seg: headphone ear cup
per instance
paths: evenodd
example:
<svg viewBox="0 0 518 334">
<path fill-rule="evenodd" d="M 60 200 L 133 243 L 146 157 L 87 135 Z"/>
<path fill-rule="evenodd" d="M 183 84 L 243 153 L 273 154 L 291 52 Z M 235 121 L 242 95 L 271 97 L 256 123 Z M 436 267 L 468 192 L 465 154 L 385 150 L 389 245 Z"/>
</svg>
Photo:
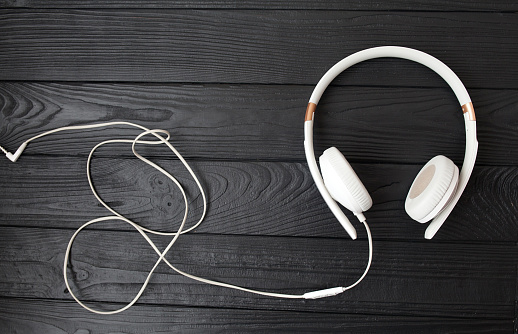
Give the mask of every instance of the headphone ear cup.
<svg viewBox="0 0 518 334">
<path fill-rule="evenodd" d="M 324 183 L 330 194 L 335 200 L 354 213 L 360 213 L 369 209 L 372 205 L 372 200 L 368 192 L 346 159 L 337 148 L 331 147 L 322 154 L 319 159 L 323 179 Z"/>
<path fill-rule="evenodd" d="M 459 169 L 449 158 L 439 155 L 430 160 L 419 172 L 411 186 L 405 202 L 405 209 L 408 215 L 415 220 L 421 223 L 425 223 L 436 216 L 449 202 L 455 192 L 459 176 Z"/>
</svg>

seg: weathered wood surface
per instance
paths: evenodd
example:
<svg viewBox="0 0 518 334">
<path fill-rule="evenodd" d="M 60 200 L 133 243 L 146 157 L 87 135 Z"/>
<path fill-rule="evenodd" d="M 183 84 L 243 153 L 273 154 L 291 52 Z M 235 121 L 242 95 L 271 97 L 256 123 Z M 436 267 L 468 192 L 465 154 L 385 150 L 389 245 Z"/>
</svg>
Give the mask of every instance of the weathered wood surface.
<svg viewBox="0 0 518 334">
<path fill-rule="evenodd" d="M 167 129 L 173 134 L 172 141 L 186 158 L 213 160 L 305 161 L 303 145 L 303 121 L 306 105 L 313 88 L 309 86 L 259 85 L 168 85 L 25 83 L 0 83 L 0 99 L 4 101 L 0 108 L 0 144 L 14 152 L 23 141 L 43 131 L 62 126 L 121 120 L 129 121 L 153 128 Z M 463 159 L 465 138 L 462 114 L 452 92 L 446 89 L 339 87 L 332 87 L 324 96 L 317 111 L 315 125 L 315 142 L 317 153 L 335 145 L 353 162 L 424 164 L 435 155 L 445 155 L 460 165 Z M 518 141 L 518 91 L 475 89 L 470 91 L 476 109 L 478 137 L 480 144 L 477 165 L 518 165 L 518 146 L 509 144 Z M 92 147 L 102 140 L 117 137 L 133 138 L 140 132 L 130 128 L 120 127 L 91 131 L 59 133 L 31 143 L 27 150 L 27 154 L 86 155 Z M 131 150 L 125 145 L 122 150 L 100 150 L 99 155 L 131 156 Z M 167 150 L 151 150 L 155 156 L 165 156 Z"/>
<path fill-rule="evenodd" d="M 518 5 L 513 1 L 508 0 L 495 2 L 481 1 L 450 1 L 444 0 L 422 1 L 395 0 L 389 1 L 333 0 L 312 1 L 308 0 L 295 0 L 283 1 L 267 0 L 263 1 L 247 0 L 236 1 L 232 0 L 204 1 L 180 0 L 175 1 L 161 0 L 138 1 L 128 0 L 108 0 L 104 1 L 94 0 L 0 0 L 0 6 L 5 7 L 44 8 L 116 8 L 166 8 L 177 9 L 181 8 L 228 9 L 286 9 L 293 10 L 308 9 L 331 10 L 345 10 L 349 11 L 358 10 L 394 10 L 419 11 L 476 11 L 509 12 L 518 11 Z"/>
<path fill-rule="evenodd" d="M 46 10 L 0 9 L 0 64 L 0 80 L 167 82 L 212 83 L 315 84 L 325 71 L 345 56 L 365 48 L 382 45 L 401 45 L 416 48 L 438 57 L 452 68 L 469 88 L 518 88 L 517 44 L 518 32 L 518 16 L 514 13 L 470 13 L 400 12 L 356 12 L 342 11 L 164 10 Z M 395 60 L 375 60 L 367 64 L 361 64 L 348 71 L 347 80 L 338 80 L 339 83 L 366 85 L 438 86 L 443 84 L 440 78 L 431 71 L 409 61 Z M 377 80 L 384 74 L 389 77 L 385 82 Z"/>
<path fill-rule="evenodd" d="M 262 1 L 92 1 L 0 0 L 0 97 L 0 145 L 14 151 L 28 137 L 60 126 L 122 120 L 170 130 L 177 148 L 191 162 L 209 195 L 208 218 L 196 231 L 179 239 L 168 257 L 182 269 L 206 277 L 259 289 L 298 293 L 354 281 L 366 266 L 366 233 L 357 221 L 359 240 L 351 241 L 326 207 L 310 177 L 304 158 L 302 119 L 309 96 L 323 73 L 339 59 L 363 48 L 391 44 L 417 48 L 434 55 L 451 67 L 465 83 L 476 107 L 480 148 L 475 171 L 458 206 L 433 241 L 423 240 L 425 227 L 410 220 L 404 211 L 405 194 L 420 166 L 439 153 L 461 164 L 464 150 L 463 121 L 456 100 L 444 82 L 426 68 L 402 60 L 377 60 L 356 66 L 336 80 L 319 103 L 315 127 L 317 153 L 334 144 L 348 157 L 372 195 L 375 206 L 366 213 L 375 240 L 372 271 L 358 287 L 334 298 L 309 301 L 279 300 L 208 286 L 179 276 L 162 264 L 138 305 L 118 316 L 97 316 L 80 309 L 66 292 L 61 272 L 65 247 L 75 228 L 89 220 L 107 214 L 90 193 L 84 171 L 86 156 L 93 144 L 113 136 L 130 138 L 139 132 L 123 128 L 59 134 L 33 142 L 16 164 L 0 159 L 0 331 L 8 333 L 54 333 L 251 332 L 474 333 L 517 333 L 518 251 L 517 173 L 518 153 L 518 8 L 515 2 L 459 1 Z M 133 297 L 156 256 L 138 234 L 118 222 L 93 227 L 80 235 L 72 253 L 74 289 L 88 304 L 107 309 L 119 308 Z M 100 149 L 92 165 L 96 188 L 111 206 L 146 226 L 167 231 L 176 228 L 184 209 L 178 205 L 179 193 L 161 176 L 130 157 L 128 146 Z M 192 211 L 190 223 L 201 213 L 201 202 L 193 181 L 163 149 L 141 148 L 142 152 L 174 171 L 188 190 Z M 163 249 L 168 239 L 154 238 Z"/>
<path fill-rule="evenodd" d="M 434 333 L 438 334 L 462 332 L 467 334 L 474 333 L 510 333 L 514 329 L 512 320 L 463 319 L 447 318 L 403 316 L 366 315 L 281 311 L 246 310 L 219 308 L 204 308 L 155 305 L 137 305 L 126 312 L 112 316 L 110 321 L 104 317 L 91 314 L 86 314 L 71 302 L 27 299 L 0 298 L 0 326 L 5 329 L 26 333 L 65 333 L 88 334 L 115 333 L 148 334 L 163 332 L 200 333 L 241 333 L 245 332 L 264 333 L 281 332 L 314 333 L 318 332 L 333 333 L 355 332 L 368 333 Z M 117 305 L 104 303 L 113 307 Z"/>
<path fill-rule="evenodd" d="M 192 166 L 198 174 L 209 199 L 207 217 L 195 233 L 337 237 L 343 239 L 346 235 L 327 207 L 314 185 L 306 164 L 270 162 L 207 162 L 193 161 Z M 111 215 L 93 196 L 88 185 L 85 172 L 86 157 L 34 157 L 28 156 L 16 164 L 0 161 L 1 184 L 11 184 L 8 191 L 0 192 L 0 224 L 6 226 L 71 228 L 97 217 Z M 121 159 L 99 158 L 93 161 L 92 176 L 97 190 L 104 200 L 117 211 L 151 228 L 173 231 L 182 220 L 184 212 L 183 200 L 175 185 L 161 174 L 136 159 Z M 518 241 L 518 212 L 514 201 L 518 187 L 518 169 L 511 167 L 477 167 L 460 202 L 434 240 L 467 241 Z M 377 239 L 416 240 L 424 243 L 423 237 L 426 226 L 411 220 L 404 210 L 404 200 L 413 179 L 421 165 L 397 165 L 353 164 L 373 199 L 374 207 L 365 213 Z M 154 160 L 179 177 L 191 197 L 189 223 L 193 224 L 202 214 L 202 202 L 196 185 L 180 162 L 168 160 Z M 364 229 L 351 214 L 351 220 L 359 230 Z M 118 223 L 116 227 L 109 224 L 105 228 L 126 229 Z"/>
<path fill-rule="evenodd" d="M 507 319 L 514 317 L 514 297 L 512 293 L 516 283 L 516 252 L 509 252 L 509 245 L 393 242 L 376 240 L 374 261 L 370 273 L 359 286 L 339 296 L 325 300 L 286 300 L 249 294 L 200 283 L 176 274 L 164 264 L 159 267 L 147 291 L 140 299 L 140 303 L 247 309 L 266 309 L 342 313 L 368 314 Z M 354 282 L 363 272 L 367 259 L 367 244 L 364 231 L 359 231 L 360 240 L 337 239 L 212 235 L 186 235 L 179 239 L 167 258 L 181 270 L 197 275 L 244 286 L 286 293 L 299 293 Z M 80 298 L 87 301 L 129 302 L 137 292 L 157 256 L 138 233 L 88 230 L 79 235 L 72 250 L 71 286 Z M 74 230 L 1 227 L 0 231 L 6 240 L 1 245 L 2 272 L 9 273 L 0 283 L 1 296 L 58 299 L 69 298 L 62 277 L 64 249 Z M 163 249 L 167 243 L 168 238 L 157 238 Z"/>
</svg>

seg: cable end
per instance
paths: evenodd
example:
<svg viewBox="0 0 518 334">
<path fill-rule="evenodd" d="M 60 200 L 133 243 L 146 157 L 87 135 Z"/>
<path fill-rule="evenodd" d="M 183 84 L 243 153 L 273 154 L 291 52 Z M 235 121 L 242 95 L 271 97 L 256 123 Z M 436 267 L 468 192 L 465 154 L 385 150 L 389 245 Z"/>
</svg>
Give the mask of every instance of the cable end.
<svg viewBox="0 0 518 334">
<path fill-rule="evenodd" d="M 357 217 L 360 222 L 364 223 L 366 221 L 366 217 L 364 216 L 362 212 L 356 213 L 357 212 L 353 212 L 356 217 Z"/>
<path fill-rule="evenodd" d="M 15 162 L 17 161 L 20 156 L 23 152 L 27 145 L 27 144 L 25 141 L 17 150 L 14 154 L 10 153 L 11 152 L 6 152 L 6 156 L 10 161 Z"/>
<path fill-rule="evenodd" d="M 336 287 L 332 288 L 321 290 L 305 293 L 303 296 L 304 299 L 316 299 L 333 296 L 337 295 L 344 292 L 345 291 L 343 287 Z"/>
</svg>

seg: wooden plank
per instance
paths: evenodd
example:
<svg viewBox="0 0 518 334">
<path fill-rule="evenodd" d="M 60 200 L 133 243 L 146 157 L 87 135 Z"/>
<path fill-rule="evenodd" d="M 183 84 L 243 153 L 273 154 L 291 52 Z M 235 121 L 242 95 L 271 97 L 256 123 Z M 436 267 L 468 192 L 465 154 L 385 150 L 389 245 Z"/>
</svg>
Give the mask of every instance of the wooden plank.
<svg viewBox="0 0 518 334">
<path fill-rule="evenodd" d="M 65 9 L 76 8 L 136 8 L 141 9 L 145 8 L 184 9 L 202 8 L 207 9 L 281 9 L 298 10 L 306 9 L 319 10 L 373 10 L 377 11 L 384 10 L 433 11 L 478 11 L 505 12 L 518 11 L 518 6 L 515 1 L 503 1 L 493 2 L 481 1 L 457 2 L 443 0 L 421 1 L 394 0 L 390 1 L 363 1 L 353 0 L 345 1 L 337 0 L 315 1 L 304 0 L 276 1 L 269 0 L 265 1 L 246 0 L 236 1 L 230 0 L 206 1 L 178 0 L 173 2 L 165 0 L 152 0 L 143 2 L 128 0 L 109 0 L 105 1 L 91 0 L 69 0 L 65 1 L 57 0 L 0 0 L 0 6 L 4 7 L 43 8 L 61 8 Z"/>
<path fill-rule="evenodd" d="M 88 313 L 72 303 L 65 301 L 0 298 L 0 324 L 6 333 L 79 333 L 123 333 L 144 334 L 164 332 L 199 333 L 241 332 L 269 333 L 283 331 L 302 333 L 324 332 L 329 333 L 342 333 L 346 330 L 364 333 L 440 333 L 461 331 L 466 334 L 475 333 L 511 332 L 513 328 L 512 320 L 490 319 L 462 319 L 423 317 L 389 316 L 352 314 L 340 314 L 309 312 L 247 310 L 216 308 L 193 308 L 169 306 L 136 305 L 121 314 L 109 316 L 100 316 Z"/>
<path fill-rule="evenodd" d="M 316 126 L 317 150 L 336 144 L 351 160 L 374 197 L 375 207 L 368 212 L 375 239 L 374 269 L 358 288 L 331 299 L 312 301 L 277 300 L 204 285 L 177 276 L 162 264 L 137 308 L 114 318 L 92 316 L 73 303 L 63 284 L 60 271 L 65 243 L 79 224 L 104 214 L 87 190 L 83 169 L 89 145 L 110 135 L 131 135 L 135 132 L 120 130 L 60 135 L 30 146 L 18 164 L 0 163 L 0 332 L 210 332 L 222 331 L 369 332 L 505 332 L 516 331 L 518 234 L 516 203 L 517 155 L 512 144 L 516 141 L 517 82 L 516 73 L 518 26 L 516 4 L 449 3 L 437 12 L 442 0 L 423 3 L 354 4 L 338 12 L 335 1 L 311 3 L 298 0 L 278 4 L 218 1 L 206 10 L 185 10 L 202 4 L 184 1 L 168 6 L 157 0 L 139 6 L 124 0 L 65 2 L 30 0 L 8 4 L 13 7 L 52 6 L 47 10 L 30 9 L 0 10 L 0 81 L 0 99 L 0 144 L 15 149 L 28 135 L 62 125 L 121 119 L 169 129 L 210 190 L 209 219 L 194 234 L 181 238 L 169 256 L 181 269 L 207 277 L 273 291 L 298 293 L 352 281 L 361 274 L 366 258 L 366 235 L 357 222 L 360 240 L 349 240 L 322 201 L 309 176 L 302 151 L 301 115 L 313 86 L 327 68 L 343 56 L 363 48 L 384 43 L 412 46 L 431 53 L 449 64 L 469 86 L 477 111 L 481 149 L 475 174 L 463 199 L 435 240 L 421 240 L 425 225 L 416 225 L 402 212 L 405 192 L 421 164 L 436 154 L 446 154 L 459 164 L 463 153 L 462 119 L 449 89 L 431 72 L 403 61 L 377 61 L 359 66 L 340 78 L 322 101 Z M 82 234 L 73 250 L 74 289 L 91 304 L 107 309 L 119 307 L 133 296 L 156 257 L 137 234 L 114 222 Z M 179 196 L 163 178 L 130 159 L 116 147 L 116 159 L 107 159 L 107 150 L 101 151 L 93 166 L 98 188 L 111 205 L 149 226 L 169 230 L 183 212 L 175 203 Z M 187 187 L 195 214 L 199 215 L 201 202 L 187 174 L 182 171 L 179 178 Z M 158 149 L 144 151 L 175 171 L 179 165 Z M 113 84 L 84 84 L 87 80 Z M 157 238 L 162 249 L 168 240 Z M 213 83 L 201 87 L 186 83 Z"/>
<path fill-rule="evenodd" d="M 197 233 L 298 236 L 347 237 L 319 194 L 306 165 L 297 163 L 252 162 L 207 162 L 195 161 L 191 163 L 207 193 L 209 208 L 204 223 L 197 229 Z M 4 189 L 0 194 L 0 224 L 4 226 L 32 226 L 62 228 L 77 227 L 91 219 L 110 214 L 93 198 L 85 174 L 85 158 L 60 157 L 49 158 L 28 156 L 13 164 L 4 160 L 0 161 L 0 189 Z M 94 183 L 101 196 L 116 210 L 150 228 L 171 231 L 178 227 L 184 213 L 183 201 L 175 186 L 162 175 L 136 159 L 100 159 L 94 159 L 92 172 Z M 515 207 L 518 171 L 515 167 L 476 167 L 471 180 L 459 203 L 434 240 L 491 241 L 518 241 L 518 211 Z M 409 218 L 404 210 L 404 200 L 411 183 L 421 166 L 352 164 L 373 198 L 374 206 L 365 214 L 377 239 L 416 240 L 422 241 L 426 225 L 419 224 Z M 177 176 L 188 192 L 190 204 L 189 224 L 193 224 L 202 213 L 202 203 L 196 186 L 181 164 L 169 160 L 154 160 Z M 108 224 L 99 228 L 126 229 L 120 224 Z M 348 215 L 358 230 L 364 229 L 353 216 Z"/>
<path fill-rule="evenodd" d="M 375 240 L 375 255 L 371 271 L 359 286 L 339 296 L 318 300 L 286 300 L 254 295 L 199 283 L 178 275 L 164 265 L 159 266 L 148 289 L 140 299 L 141 303 L 149 304 L 282 310 L 412 316 L 456 317 L 486 319 L 512 319 L 514 315 L 514 300 L 517 248 L 515 244 L 475 244 L 390 242 Z M 367 258 L 367 245 L 364 231 L 359 232 L 360 241 L 311 238 L 205 235 L 184 235 L 177 241 L 168 259 L 180 269 L 193 274 L 253 288 L 288 293 L 299 293 L 353 282 L 362 274 Z M 81 299 L 89 301 L 127 302 L 132 299 L 157 257 L 138 233 L 88 230 L 79 235 L 72 251 L 73 288 Z M 0 295 L 6 297 L 69 299 L 63 280 L 61 271 L 65 247 L 73 230 L 1 227 L 0 267 Z M 168 241 L 161 237 L 157 244 L 163 249 Z"/>
<path fill-rule="evenodd" d="M 514 325 L 514 329 L 515 333 L 518 332 L 518 263 L 516 266 L 517 277 L 516 275 L 516 284 L 515 303 L 515 312 Z"/>
<path fill-rule="evenodd" d="M 187 158 L 215 160 L 244 160 L 305 161 L 303 146 L 303 114 L 313 87 L 302 86 L 254 85 L 150 85 L 33 83 L 0 83 L 0 100 L 4 101 L 0 109 L 0 144 L 14 152 L 22 142 L 41 132 L 63 126 L 120 120 L 168 130 L 173 133 L 173 142 Z M 351 162 L 425 163 L 433 156 L 443 154 L 461 165 L 464 152 L 464 125 L 460 110 L 452 93 L 447 89 L 332 87 L 324 96 L 317 111 L 315 129 L 315 142 L 317 153 L 331 146 L 337 146 Z M 518 123 L 514 121 L 518 112 L 518 95 L 516 90 L 470 90 L 477 114 L 478 137 L 480 144 L 477 165 L 518 165 L 518 151 L 511 149 L 507 143 L 518 142 Z M 124 136 L 133 137 L 137 132 L 132 129 L 117 128 L 108 130 L 56 134 L 31 143 L 25 154 L 84 155 L 101 140 Z M 128 156 L 131 152 L 124 146 L 119 149 L 98 151 L 100 155 Z M 165 150 L 149 150 L 153 155 L 164 157 Z"/>
<path fill-rule="evenodd" d="M 0 80 L 118 81 L 143 82 L 254 83 L 315 84 L 325 71 L 342 58 L 364 48 L 382 45 L 402 45 L 428 52 L 444 61 L 462 78 L 468 87 L 485 88 L 517 88 L 518 17 L 517 13 L 479 13 L 389 12 L 310 11 L 200 10 L 122 10 L 118 11 L 94 10 L 34 10 L 6 9 L 0 11 L 1 24 L 0 29 Z M 349 71 L 346 84 L 402 85 L 409 86 L 442 85 L 441 80 L 435 74 L 419 65 L 400 60 L 378 61 L 362 64 Z"/>
</svg>

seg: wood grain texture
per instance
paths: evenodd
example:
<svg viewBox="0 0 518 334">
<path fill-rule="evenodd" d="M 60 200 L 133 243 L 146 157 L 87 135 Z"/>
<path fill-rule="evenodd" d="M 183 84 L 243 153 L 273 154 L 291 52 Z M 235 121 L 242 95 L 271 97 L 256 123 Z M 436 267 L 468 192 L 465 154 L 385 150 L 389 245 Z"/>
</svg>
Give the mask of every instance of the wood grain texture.
<svg viewBox="0 0 518 334">
<path fill-rule="evenodd" d="M 348 157 L 373 197 L 374 207 L 366 213 L 375 240 L 372 271 L 358 287 L 334 298 L 307 301 L 279 300 L 201 284 L 177 275 L 162 263 L 138 305 L 122 314 L 108 317 L 89 314 L 73 302 L 63 282 L 61 271 L 65 247 L 76 227 L 107 212 L 89 192 L 84 172 L 86 155 L 95 142 L 115 136 L 134 136 L 136 131 L 121 128 L 83 133 L 63 133 L 31 144 L 16 165 L 0 158 L 0 333 L 28 333 L 283 332 L 440 333 L 518 333 L 518 183 L 518 121 L 518 8 L 516 2 L 458 1 L 307 1 L 198 1 L 62 0 L 0 0 L 0 144 L 13 151 L 28 137 L 59 126 L 123 120 L 172 131 L 173 141 L 201 176 L 210 200 L 207 219 L 194 233 L 181 237 L 167 258 L 189 273 L 268 291 L 299 293 L 352 282 L 362 274 L 367 258 L 366 233 L 357 221 L 359 241 L 350 240 L 324 203 L 310 177 L 304 159 L 302 119 L 311 91 L 324 72 L 340 59 L 356 51 L 377 45 L 402 45 L 426 51 L 449 65 L 467 86 L 477 113 L 480 148 L 476 168 L 461 201 L 434 240 L 423 240 L 425 227 L 410 220 L 404 212 L 403 200 L 415 174 L 433 155 L 444 154 L 460 165 L 464 149 L 463 121 L 453 94 L 439 77 L 424 67 L 402 60 L 376 60 L 353 67 L 334 82 L 319 104 L 315 128 L 317 153 L 334 144 Z M 72 253 L 73 288 L 88 304 L 105 309 L 119 308 L 133 297 L 157 256 L 136 232 L 118 222 L 95 226 L 79 236 Z M 183 212 L 177 191 L 161 176 L 129 157 L 127 146 L 101 150 L 92 164 L 96 187 L 111 206 L 144 225 L 161 230 L 174 230 Z M 178 175 L 190 198 L 190 224 L 201 212 L 200 197 L 190 177 L 162 148 L 140 150 Z M 169 239 L 154 237 L 161 249 Z"/>
<path fill-rule="evenodd" d="M 147 8 L 190 9 L 196 8 L 211 9 L 256 9 L 323 10 L 345 10 L 349 11 L 360 10 L 397 10 L 420 11 L 476 11 L 507 12 L 518 11 L 518 5 L 513 1 L 500 1 L 496 2 L 480 1 L 447 1 L 443 0 L 423 1 L 394 0 L 390 1 L 372 1 L 350 0 L 345 1 L 335 0 L 316 1 L 302 0 L 278 1 L 269 0 L 265 1 L 242 0 L 238 1 L 230 0 L 204 1 L 178 0 L 174 1 L 162 0 L 137 1 L 129 0 L 109 0 L 105 1 L 93 0 L 65 0 L 0 0 L 1 7 L 46 8 L 60 8 L 64 9 L 77 8 L 134 8 L 138 9 Z"/>
<path fill-rule="evenodd" d="M 401 45 L 416 48 L 438 57 L 454 70 L 469 88 L 518 88 L 517 61 L 518 13 L 474 13 L 307 11 L 201 10 L 197 11 L 183 10 L 34 10 L 6 9 L 0 11 L 0 44 L 0 80 L 116 81 L 147 82 L 246 83 L 315 84 L 325 71 L 345 56 L 365 48 L 382 45 Z M 436 86 L 442 84 L 440 79 L 430 71 L 408 61 L 394 60 L 379 60 L 357 66 L 349 71 L 347 84 L 376 85 Z M 383 79 L 382 73 L 392 74 Z"/>
<path fill-rule="evenodd" d="M 248 332 L 261 333 L 284 332 L 311 333 L 319 332 L 332 333 L 356 332 L 367 333 L 400 333 L 404 331 L 415 333 L 493 333 L 512 332 L 513 325 L 511 320 L 492 319 L 464 319 L 347 314 L 340 314 L 309 312 L 245 310 L 217 308 L 194 308 L 170 306 L 138 305 L 124 313 L 115 315 L 109 318 L 85 313 L 71 302 L 47 300 L 0 298 L 0 325 L 7 334 L 16 333 L 34 334 L 47 333 L 55 333 L 98 334 L 102 333 L 147 334 L 162 332 L 202 333 L 239 333 Z"/>
<path fill-rule="evenodd" d="M 63 126 L 118 120 L 130 121 L 150 127 L 170 130 L 173 135 L 173 142 L 186 157 L 209 160 L 236 160 L 305 161 L 303 146 L 303 120 L 305 108 L 313 87 L 273 85 L 159 85 L 29 83 L 0 83 L 0 144 L 14 152 L 23 141 L 41 132 Z M 460 166 L 464 152 L 464 126 L 460 109 L 452 93 L 446 88 L 408 88 L 330 87 L 317 108 L 315 127 L 315 146 L 318 153 L 331 146 L 337 146 L 351 162 L 373 162 L 423 164 L 436 155 L 446 155 Z M 483 90 L 475 89 L 470 91 L 476 110 L 479 143 L 477 165 L 518 165 L 518 148 L 508 144 L 518 141 L 518 90 Z M 113 129 L 63 133 L 43 138 L 30 144 L 25 154 L 84 155 L 101 140 L 124 136 L 133 137 L 137 132 L 132 129 Z M 100 155 L 128 156 L 129 150 L 125 147 L 111 151 L 101 150 Z M 163 157 L 165 151 L 146 149 L 153 155 Z"/>
<path fill-rule="evenodd" d="M 514 297 L 517 249 L 506 245 L 476 244 L 391 242 L 376 240 L 374 248 L 376 256 L 369 274 L 359 286 L 339 296 L 322 300 L 286 300 L 254 295 L 199 283 L 175 274 L 164 265 L 158 267 L 149 287 L 141 298 L 139 303 L 266 310 L 270 309 L 281 310 L 409 316 L 427 316 L 490 319 L 512 319 L 514 315 Z M 180 269 L 193 274 L 258 289 L 288 293 L 300 293 L 355 281 L 362 274 L 367 258 L 367 247 L 364 231 L 359 231 L 359 241 L 309 238 L 208 235 L 186 235 L 179 239 L 167 258 Z M 79 235 L 72 250 L 71 285 L 81 299 L 88 301 L 103 301 L 123 303 L 132 299 L 157 256 L 138 233 L 88 230 Z M 68 299 L 61 271 L 65 245 L 73 230 L 1 227 L 0 257 L 3 276 L 0 286 L 0 296 L 54 299 Z M 158 241 L 159 248 L 164 248 L 168 240 L 162 239 Z"/>
<path fill-rule="evenodd" d="M 192 166 L 197 173 L 207 194 L 209 206 L 205 220 L 195 233 L 336 237 L 341 238 L 347 237 L 316 189 L 306 164 L 270 162 L 207 162 L 193 161 Z M 30 156 L 22 158 L 17 164 L 1 161 L 0 189 L 0 225 L 7 226 L 69 228 L 76 227 L 91 219 L 110 214 L 92 196 L 85 174 L 85 158 L 51 158 Z M 114 159 L 100 158 L 93 161 L 92 174 L 95 186 L 104 200 L 117 211 L 151 228 L 172 231 L 178 227 L 184 213 L 183 198 L 172 182 L 137 159 Z M 471 180 L 459 203 L 434 240 L 467 241 L 518 241 L 518 211 L 515 205 L 518 186 L 518 170 L 513 167 L 476 167 Z M 353 164 L 373 199 L 374 205 L 366 214 L 376 239 L 415 240 L 422 242 L 426 225 L 419 224 L 408 217 L 404 209 L 404 201 L 414 177 L 422 166 Z M 189 225 L 196 222 L 202 211 L 202 202 L 196 185 L 180 163 L 169 160 L 154 160 L 175 175 L 186 188 L 190 203 Z M 97 228 L 128 229 L 120 224 L 108 224 Z M 363 228 L 351 214 L 351 220 L 359 231 Z"/>
</svg>

